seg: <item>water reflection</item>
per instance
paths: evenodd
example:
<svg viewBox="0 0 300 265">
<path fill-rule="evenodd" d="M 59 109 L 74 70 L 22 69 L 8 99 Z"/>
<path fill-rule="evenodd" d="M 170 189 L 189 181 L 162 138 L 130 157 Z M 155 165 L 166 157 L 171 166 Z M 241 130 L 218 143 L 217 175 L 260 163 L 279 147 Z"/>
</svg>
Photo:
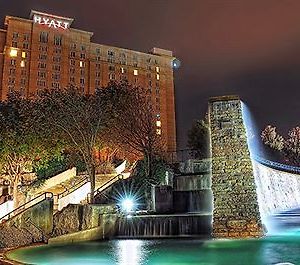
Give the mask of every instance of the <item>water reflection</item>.
<svg viewBox="0 0 300 265">
<path fill-rule="evenodd" d="M 117 265 L 144 265 L 143 260 L 144 262 L 144 256 L 143 241 L 139 240 L 119 240 L 121 241 L 117 241 L 118 261 Z"/>
</svg>

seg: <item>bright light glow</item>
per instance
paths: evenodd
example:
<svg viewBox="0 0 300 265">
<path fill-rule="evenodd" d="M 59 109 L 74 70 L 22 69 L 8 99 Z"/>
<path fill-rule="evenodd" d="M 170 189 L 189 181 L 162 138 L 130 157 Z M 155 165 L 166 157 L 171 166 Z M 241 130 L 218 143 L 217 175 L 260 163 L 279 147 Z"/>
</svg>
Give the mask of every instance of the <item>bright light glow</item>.
<svg viewBox="0 0 300 265">
<path fill-rule="evenodd" d="M 23 51 L 22 54 L 22 58 L 26 58 L 26 52 Z"/>
<path fill-rule="evenodd" d="M 134 208 L 134 200 L 131 198 L 124 198 L 121 203 L 121 207 L 123 211 L 129 213 L 127 212 L 132 212 Z"/>
<path fill-rule="evenodd" d="M 137 76 L 138 74 L 138 70 L 135 69 L 134 71 L 134 75 Z"/>
<path fill-rule="evenodd" d="M 161 121 L 157 120 L 159 121 L 156 121 L 156 125 L 157 127 L 161 127 Z"/>
<path fill-rule="evenodd" d="M 17 49 L 12 49 L 14 48 L 10 49 L 10 57 L 17 57 L 18 53 Z"/>
<path fill-rule="evenodd" d="M 124 74 L 125 72 L 124 68 L 122 66 L 121 68 L 121 73 Z"/>
<path fill-rule="evenodd" d="M 23 59 L 20 64 L 21 67 L 25 67 L 25 61 Z"/>
<path fill-rule="evenodd" d="M 160 78 L 159 74 L 156 74 L 156 79 L 159 80 Z"/>
<path fill-rule="evenodd" d="M 157 135 L 161 135 L 161 129 L 157 129 L 156 132 Z"/>
<path fill-rule="evenodd" d="M 160 69 L 159 67 L 156 67 L 156 72 L 159 73 Z"/>
<path fill-rule="evenodd" d="M 82 61 L 80 61 L 80 67 L 83 67 L 84 66 L 84 62 Z"/>
</svg>

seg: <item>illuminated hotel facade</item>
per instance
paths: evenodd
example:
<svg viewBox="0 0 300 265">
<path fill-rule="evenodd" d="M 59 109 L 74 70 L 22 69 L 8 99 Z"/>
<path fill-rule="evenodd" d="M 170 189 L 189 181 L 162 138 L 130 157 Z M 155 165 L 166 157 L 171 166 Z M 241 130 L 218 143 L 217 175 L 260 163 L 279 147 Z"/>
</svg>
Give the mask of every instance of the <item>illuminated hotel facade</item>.
<svg viewBox="0 0 300 265">
<path fill-rule="evenodd" d="M 173 67 L 174 58 L 171 51 L 157 48 L 153 48 L 149 53 L 145 53 L 121 48 L 98 44 L 91 41 L 93 33 L 86 31 L 70 28 L 74 19 L 47 14 L 31 10 L 30 19 L 9 16 L 5 17 L 4 29 L 0 29 L 0 92 L 1 100 L 5 99 L 9 91 L 16 90 L 26 97 L 34 96 L 40 90 L 47 88 L 63 88 L 73 84 L 86 93 L 94 93 L 95 89 L 107 86 L 108 82 L 125 80 L 134 85 L 143 87 L 151 93 L 157 117 L 157 132 L 163 136 L 166 140 L 168 152 L 176 150 L 175 106 L 174 94 Z"/>
</svg>

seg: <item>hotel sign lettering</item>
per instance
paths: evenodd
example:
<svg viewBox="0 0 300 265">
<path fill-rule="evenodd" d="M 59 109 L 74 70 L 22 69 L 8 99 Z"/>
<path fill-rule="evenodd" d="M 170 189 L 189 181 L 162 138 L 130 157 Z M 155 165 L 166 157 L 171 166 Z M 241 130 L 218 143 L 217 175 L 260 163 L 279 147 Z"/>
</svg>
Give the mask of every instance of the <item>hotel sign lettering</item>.
<svg viewBox="0 0 300 265">
<path fill-rule="evenodd" d="M 57 19 L 48 17 L 46 17 L 34 14 L 33 19 L 34 23 L 36 23 L 42 25 L 48 26 L 50 28 L 61 29 L 65 30 L 69 28 L 70 26 L 70 22 Z"/>
</svg>

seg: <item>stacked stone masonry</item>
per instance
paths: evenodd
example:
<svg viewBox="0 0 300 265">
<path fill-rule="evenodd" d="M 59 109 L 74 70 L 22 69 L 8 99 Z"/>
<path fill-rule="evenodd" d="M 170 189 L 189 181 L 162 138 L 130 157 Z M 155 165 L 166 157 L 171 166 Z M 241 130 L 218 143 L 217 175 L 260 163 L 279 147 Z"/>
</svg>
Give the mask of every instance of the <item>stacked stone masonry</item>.
<svg viewBox="0 0 300 265">
<path fill-rule="evenodd" d="M 255 181 L 249 152 L 247 144 L 247 139 L 242 114 L 242 108 L 240 99 L 236 96 L 220 97 L 211 99 L 209 105 L 209 113 L 211 133 L 212 159 L 212 188 L 214 197 L 213 224 L 213 236 L 217 238 L 234 238 L 259 237 L 263 235 L 263 230 L 259 211 L 259 207 L 257 198 Z"/>
</svg>

